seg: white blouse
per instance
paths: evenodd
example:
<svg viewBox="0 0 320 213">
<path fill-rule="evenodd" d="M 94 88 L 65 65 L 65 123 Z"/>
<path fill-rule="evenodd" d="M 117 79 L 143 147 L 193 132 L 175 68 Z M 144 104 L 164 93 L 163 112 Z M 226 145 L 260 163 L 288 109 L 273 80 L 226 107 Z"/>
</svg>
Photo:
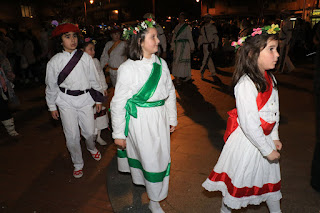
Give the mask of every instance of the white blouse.
<svg viewBox="0 0 320 213">
<path fill-rule="evenodd" d="M 240 127 L 246 136 L 260 151 L 262 155 L 266 156 L 270 154 L 273 150 L 273 149 L 266 140 L 279 140 L 278 130 L 280 117 L 279 110 L 279 102 L 278 91 L 274 87 L 271 96 L 267 102 L 259 112 L 256 100 L 258 92 L 252 80 L 246 75 L 241 77 L 239 81 L 236 85 L 234 91 L 236 100 L 236 104 L 238 115 L 238 122 Z M 266 136 L 263 131 L 261 124 L 260 117 L 269 123 L 277 122 L 276 123 L 271 133 L 270 132 L 271 137 Z"/>
</svg>

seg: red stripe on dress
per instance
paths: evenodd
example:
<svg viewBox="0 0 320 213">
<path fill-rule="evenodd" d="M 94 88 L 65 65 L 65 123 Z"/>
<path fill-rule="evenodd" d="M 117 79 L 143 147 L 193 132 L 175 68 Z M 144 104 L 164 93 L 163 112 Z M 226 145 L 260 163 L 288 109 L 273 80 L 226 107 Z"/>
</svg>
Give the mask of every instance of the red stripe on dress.
<svg viewBox="0 0 320 213">
<path fill-rule="evenodd" d="M 225 173 L 217 173 L 213 171 L 212 171 L 208 178 L 209 179 L 214 182 L 217 182 L 221 181 L 225 183 L 227 187 L 229 194 L 234 197 L 238 198 L 251 196 L 256 195 L 260 195 L 268 193 L 273 192 L 279 191 L 281 187 L 281 181 L 275 184 L 270 183 L 264 184 L 261 188 L 256 186 L 254 186 L 250 188 L 248 187 L 238 188 L 233 185 L 229 176 Z"/>
</svg>

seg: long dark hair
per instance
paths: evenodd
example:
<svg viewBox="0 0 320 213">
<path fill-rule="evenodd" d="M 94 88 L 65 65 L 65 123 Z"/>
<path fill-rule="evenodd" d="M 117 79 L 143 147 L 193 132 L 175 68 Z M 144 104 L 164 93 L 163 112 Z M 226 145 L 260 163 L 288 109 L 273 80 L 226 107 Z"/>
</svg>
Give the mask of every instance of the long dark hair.
<svg viewBox="0 0 320 213">
<path fill-rule="evenodd" d="M 266 80 L 264 76 L 260 71 L 258 67 L 258 58 L 262 50 L 267 46 L 267 42 L 271 40 L 278 40 L 278 35 L 274 34 L 268 34 L 255 35 L 257 36 L 247 38 L 241 47 L 238 49 L 236 57 L 235 70 L 233 75 L 232 84 L 233 88 L 243 75 L 248 75 L 255 85 L 259 93 L 260 92 L 265 92 L 267 88 L 267 84 Z M 278 87 L 275 81 L 272 77 L 274 87 Z M 272 76 L 270 70 L 267 70 L 268 76 Z"/>
<path fill-rule="evenodd" d="M 147 30 L 143 30 L 142 32 L 135 34 L 133 34 L 127 42 L 127 44 L 124 55 L 127 56 L 128 59 L 135 60 L 141 60 L 143 57 L 143 51 L 141 45 L 142 42 L 144 42 L 146 33 L 148 32 L 148 28 Z"/>
</svg>

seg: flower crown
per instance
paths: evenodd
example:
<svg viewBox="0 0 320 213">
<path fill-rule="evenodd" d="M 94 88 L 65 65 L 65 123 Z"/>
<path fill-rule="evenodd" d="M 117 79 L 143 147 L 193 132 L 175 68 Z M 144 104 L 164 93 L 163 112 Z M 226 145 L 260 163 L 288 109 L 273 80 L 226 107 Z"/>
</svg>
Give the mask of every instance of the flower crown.
<svg viewBox="0 0 320 213">
<path fill-rule="evenodd" d="M 91 39 L 93 38 L 88 37 L 84 39 L 84 42 L 89 43 L 87 42 L 92 42 L 95 46 L 97 42 L 98 41 Z"/>
<path fill-rule="evenodd" d="M 270 26 L 265 26 L 261 28 L 254 28 L 252 33 L 250 34 L 252 35 L 245 36 L 238 39 L 238 41 L 233 41 L 231 44 L 231 46 L 235 47 L 235 51 L 236 50 L 241 46 L 242 46 L 246 39 L 250 37 L 253 37 L 257 35 L 265 34 L 275 34 L 280 31 L 278 24 L 273 24 Z"/>
<path fill-rule="evenodd" d="M 126 40 L 130 39 L 131 36 L 135 34 L 135 35 L 147 29 L 148 28 L 154 28 L 156 24 L 156 22 L 150 17 L 151 18 L 147 18 L 147 20 L 143 21 L 140 23 L 138 23 L 136 27 L 128 26 L 128 28 L 124 28 L 123 31 L 123 38 Z"/>
</svg>

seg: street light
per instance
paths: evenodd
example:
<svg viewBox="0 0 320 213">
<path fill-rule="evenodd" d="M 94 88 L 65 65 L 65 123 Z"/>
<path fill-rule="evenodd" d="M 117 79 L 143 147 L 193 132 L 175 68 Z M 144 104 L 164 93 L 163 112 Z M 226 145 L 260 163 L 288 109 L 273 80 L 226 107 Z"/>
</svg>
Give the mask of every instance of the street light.
<svg viewBox="0 0 320 213">
<path fill-rule="evenodd" d="M 90 4 L 93 4 L 94 2 L 94 0 L 90 0 Z"/>
</svg>

